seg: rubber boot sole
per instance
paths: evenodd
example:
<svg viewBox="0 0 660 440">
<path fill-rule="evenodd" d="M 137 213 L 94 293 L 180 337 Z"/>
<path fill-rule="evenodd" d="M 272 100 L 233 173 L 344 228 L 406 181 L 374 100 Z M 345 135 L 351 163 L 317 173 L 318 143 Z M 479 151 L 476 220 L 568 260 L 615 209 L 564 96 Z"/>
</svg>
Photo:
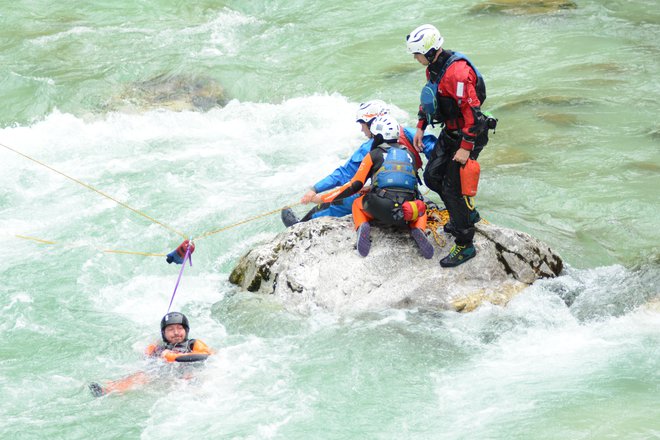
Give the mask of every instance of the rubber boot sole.
<svg viewBox="0 0 660 440">
<path fill-rule="evenodd" d="M 422 256 L 426 259 L 431 259 L 434 254 L 434 249 L 432 245 L 427 238 L 425 234 L 421 229 L 417 228 L 411 228 L 411 234 L 419 249 Z"/>
<path fill-rule="evenodd" d="M 361 256 L 366 257 L 369 253 L 371 245 L 370 234 L 370 225 L 367 221 L 358 228 L 357 248 L 358 252 Z"/>
</svg>

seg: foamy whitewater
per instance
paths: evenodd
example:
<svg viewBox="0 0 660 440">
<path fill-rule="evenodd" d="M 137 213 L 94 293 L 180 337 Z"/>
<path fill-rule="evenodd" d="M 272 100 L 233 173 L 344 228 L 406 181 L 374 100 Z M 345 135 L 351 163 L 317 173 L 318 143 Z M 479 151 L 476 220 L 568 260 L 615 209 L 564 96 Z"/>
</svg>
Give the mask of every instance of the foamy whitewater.
<svg viewBox="0 0 660 440">
<path fill-rule="evenodd" d="M 1 270 L 0 435 L 24 439 L 130 438 L 295 439 L 550 439 L 660 439 L 659 207 L 658 104 L 660 65 L 660 17 L 652 0 L 636 2 L 578 2 L 575 7 L 533 13 L 474 9 L 481 2 L 431 3 L 404 8 L 394 1 L 370 7 L 358 2 L 235 2 L 176 5 L 160 1 L 81 5 L 0 3 L 3 42 L 0 123 L 0 240 L 5 256 Z M 487 105 L 501 121 L 480 159 L 482 174 L 477 201 L 482 216 L 493 223 L 530 233 L 547 243 L 563 257 L 567 268 L 559 278 L 537 282 L 503 307 L 486 304 L 468 314 L 439 310 L 399 309 L 340 315 L 312 307 L 310 315 L 291 315 L 273 298 L 239 291 L 227 278 L 240 256 L 284 230 L 278 209 L 297 202 L 306 189 L 345 161 L 364 140 L 353 115 L 359 102 L 384 98 L 402 123 L 413 126 L 424 72 L 405 51 L 404 36 L 422 22 L 433 22 L 444 32 L 447 47 L 468 53 L 487 80 Z M 86 387 L 152 367 L 142 358 L 143 347 L 159 338 L 158 324 L 169 303 L 181 266 L 168 265 L 160 254 L 172 251 L 185 236 L 198 237 L 253 217 L 259 218 L 198 239 L 192 267 L 186 267 L 172 307 L 190 317 L 192 334 L 217 351 L 188 381 L 166 369 L 155 382 L 125 394 L 93 398 Z M 221 85 L 227 104 L 204 111 L 175 111 L 158 103 L 112 106 L 158 75 L 194 83 L 196 77 Z M 415 271 L 404 261 L 401 270 Z"/>
</svg>

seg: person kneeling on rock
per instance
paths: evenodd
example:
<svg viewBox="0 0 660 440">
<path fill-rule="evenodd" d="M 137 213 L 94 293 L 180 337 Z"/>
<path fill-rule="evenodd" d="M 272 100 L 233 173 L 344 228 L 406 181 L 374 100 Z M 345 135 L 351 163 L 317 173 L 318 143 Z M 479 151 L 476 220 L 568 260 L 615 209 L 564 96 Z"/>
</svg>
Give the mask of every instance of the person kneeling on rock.
<svg viewBox="0 0 660 440">
<path fill-rule="evenodd" d="M 384 101 L 376 99 L 359 104 L 356 116 L 356 122 L 360 124 L 361 131 L 368 138 L 352 154 L 346 163 L 336 169 L 331 173 L 311 187 L 300 199 L 300 203 L 309 204 L 317 194 L 339 187 L 349 181 L 356 172 L 362 160 L 372 150 L 373 135 L 369 129 L 376 118 L 390 113 L 390 108 Z M 305 215 L 300 220 L 289 206 L 281 210 L 281 218 L 285 226 L 289 227 L 295 224 L 326 216 L 339 217 L 351 214 L 352 203 L 359 195 L 355 195 L 336 200 L 330 204 L 319 204 L 315 206 Z M 410 153 L 414 156 L 416 167 L 421 169 L 422 163 L 421 152 L 428 158 L 435 147 L 437 139 L 434 135 L 426 135 L 422 137 L 421 146 L 419 151 L 411 144 L 416 133 L 412 128 L 401 127 L 398 143 L 407 147 Z"/>
<path fill-rule="evenodd" d="M 357 249 L 360 256 L 367 256 L 371 248 L 370 231 L 370 221 L 375 219 L 386 225 L 409 225 L 412 236 L 424 258 L 429 259 L 433 257 L 434 250 L 425 233 L 427 221 L 426 206 L 422 200 L 418 190 L 418 181 L 414 159 L 408 149 L 398 143 L 400 127 L 397 121 L 390 115 L 383 115 L 376 118 L 371 125 L 373 140 L 371 151 L 366 155 L 352 179 L 342 186 L 326 194 L 313 196 L 313 203 L 326 203 L 352 196 L 361 190 L 370 177 L 372 186 L 368 192 L 354 200 L 352 207 L 353 221 L 358 234 Z"/>
</svg>

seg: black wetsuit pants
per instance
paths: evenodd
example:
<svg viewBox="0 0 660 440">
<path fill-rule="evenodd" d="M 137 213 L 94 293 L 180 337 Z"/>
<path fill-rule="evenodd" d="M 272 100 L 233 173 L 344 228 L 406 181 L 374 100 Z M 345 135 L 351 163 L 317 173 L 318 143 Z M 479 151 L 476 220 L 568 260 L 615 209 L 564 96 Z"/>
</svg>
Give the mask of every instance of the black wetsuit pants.
<svg viewBox="0 0 660 440">
<path fill-rule="evenodd" d="M 406 222 L 403 218 L 403 210 L 394 208 L 400 207 L 406 201 L 416 200 L 416 194 L 406 191 L 400 191 L 389 189 L 383 189 L 373 188 L 370 192 L 365 195 L 363 201 L 363 205 L 364 211 L 380 223 L 387 226 L 405 226 Z"/>
<path fill-rule="evenodd" d="M 452 160 L 460 146 L 461 138 L 459 134 L 452 136 L 443 129 L 441 132 L 435 147 L 427 164 L 423 175 L 424 181 L 427 187 L 439 194 L 449 213 L 450 219 L 455 230 L 455 244 L 462 246 L 467 246 L 472 244 L 475 231 L 474 223 L 471 219 L 470 211 L 462 194 L 460 178 L 460 163 Z M 476 160 L 485 143 L 482 144 L 484 136 L 477 139 L 475 149 L 469 157 Z M 484 141 L 487 142 L 487 134 Z"/>
</svg>

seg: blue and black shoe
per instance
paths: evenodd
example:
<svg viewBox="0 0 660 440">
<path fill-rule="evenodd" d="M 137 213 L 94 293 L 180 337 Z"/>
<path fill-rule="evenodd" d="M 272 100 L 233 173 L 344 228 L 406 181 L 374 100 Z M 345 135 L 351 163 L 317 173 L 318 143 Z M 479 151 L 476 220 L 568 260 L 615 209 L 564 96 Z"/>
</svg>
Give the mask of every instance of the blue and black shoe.
<svg viewBox="0 0 660 440">
<path fill-rule="evenodd" d="M 439 261 L 442 267 L 455 267 L 467 261 L 472 258 L 476 255 L 476 250 L 473 244 L 467 246 L 463 246 L 455 244 L 450 251 L 449 255 Z"/>
<path fill-rule="evenodd" d="M 370 234 L 370 226 L 369 222 L 365 222 L 361 224 L 357 231 L 358 238 L 357 239 L 357 248 L 358 252 L 362 257 L 366 257 L 369 253 L 371 245 Z"/>
<path fill-rule="evenodd" d="M 281 219 L 285 226 L 289 227 L 297 223 L 299 223 L 299 220 L 295 214 L 292 210 L 292 209 L 287 207 L 281 210 Z"/>
<path fill-rule="evenodd" d="M 88 385 L 88 386 L 92 395 L 95 397 L 100 397 L 106 394 L 105 390 L 97 383 L 93 382 Z"/>
</svg>

